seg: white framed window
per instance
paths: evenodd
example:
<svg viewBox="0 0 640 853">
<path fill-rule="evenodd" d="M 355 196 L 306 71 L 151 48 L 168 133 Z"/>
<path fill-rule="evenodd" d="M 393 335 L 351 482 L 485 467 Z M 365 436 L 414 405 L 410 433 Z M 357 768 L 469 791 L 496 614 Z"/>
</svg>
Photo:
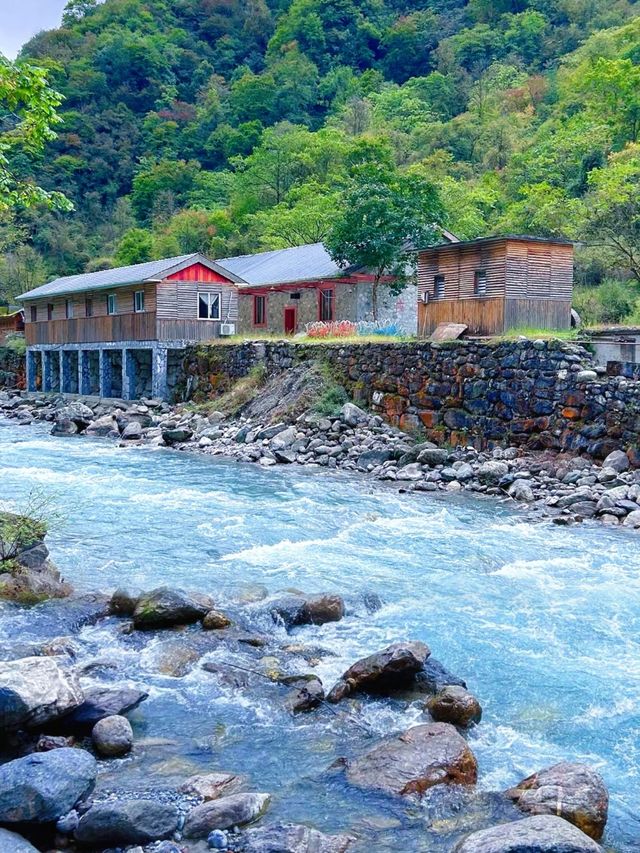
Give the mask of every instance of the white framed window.
<svg viewBox="0 0 640 853">
<path fill-rule="evenodd" d="M 206 320 L 221 320 L 221 294 L 218 292 L 198 292 L 198 318 Z"/>
<path fill-rule="evenodd" d="M 439 274 L 434 276 L 434 299 L 443 299 L 445 295 L 445 275 Z"/>
<path fill-rule="evenodd" d="M 134 292 L 134 313 L 140 313 L 144 312 L 144 290 Z"/>
<path fill-rule="evenodd" d="M 115 315 L 117 310 L 116 301 L 116 294 L 108 294 L 107 299 L 107 315 Z"/>
<path fill-rule="evenodd" d="M 480 270 L 476 270 L 474 276 L 474 294 L 478 297 L 486 297 L 487 293 L 487 271 L 482 269 Z"/>
</svg>

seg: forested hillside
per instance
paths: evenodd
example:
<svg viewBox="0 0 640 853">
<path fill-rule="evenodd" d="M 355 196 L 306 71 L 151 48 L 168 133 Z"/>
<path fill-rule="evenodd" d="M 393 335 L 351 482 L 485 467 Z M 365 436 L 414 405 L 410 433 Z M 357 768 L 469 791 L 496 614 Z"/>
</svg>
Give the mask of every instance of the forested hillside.
<svg viewBox="0 0 640 853">
<path fill-rule="evenodd" d="M 217 256 L 319 240 L 326 235 L 354 167 L 373 161 L 435 183 L 446 211 L 445 225 L 462 237 L 505 231 L 584 238 L 592 247 L 580 251 L 580 277 L 589 284 L 613 277 L 628 282 L 640 277 L 640 4 L 621 0 L 237 0 L 70 0 L 60 29 L 38 34 L 24 47 L 21 58 L 49 69 L 51 84 L 65 96 L 58 136 L 37 164 L 23 164 L 46 189 L 64 192 L 75 206 L 74 212 L 18 211 L 0 221 L 0 289 L 13 294 L 49 277 L 198 250 Z M 607 303 L 624 302 L 618 313 L 629 314 L 636 298 L 631 285 L 610 282 Z M 594 296 L 586 310 L 603 313 Z"/>
</svg>

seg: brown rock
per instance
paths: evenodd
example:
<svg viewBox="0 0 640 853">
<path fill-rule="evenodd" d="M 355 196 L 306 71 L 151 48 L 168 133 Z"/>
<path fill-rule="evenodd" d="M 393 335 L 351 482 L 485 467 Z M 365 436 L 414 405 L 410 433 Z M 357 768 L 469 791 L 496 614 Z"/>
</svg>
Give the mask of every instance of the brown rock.
<svg viewBox="0 0 640 853">
<path fill-rule="evenodd" d="M 430 654 L 430 649 L 423 643 L 416 640 L 404 643 L 395 643 L 383 650 L 358 661 L 348 669 L 330 691 L 326 699 L 331 702 L 336 702 L 358 691 L 387 694 L 407 685 L 423 667 Z"/>
<path fill-rule="evenodd" d="M 208 774 L 195 776 L 187 780 L 180 786 L 179 791 L 185 794 L 199 796 L 206 802 L 217 799 L 234 791 L 239 787 L 242 782 L 242 778 L 236 775 L 223 772 L 214 772 Z"/>
<path fill-rule="evenodd" d="M 476 697 L 462 687 L 455 685 L 451 685 L 444 688 L 441 692 L 427 700 L 426 706 L 433 720 L 452 724 L 463 727 L 467 727 L 480 721 L 482 714 L 482 709 Z"/>
<path fill-rule="evenodd" d="M 600 775 L 591 768 L 581 764 L 564 762 L 540 771 L 528 777 L 506 792 L 519 808 L 530 815 L 558 815 L 576 826 L 593 839 L 600 840 L 606 824 L 608 811 L 608 792 Z"/>
<path fill-rule="evenodd" d="M 441 784 L 474 785 L 477 779 L 477 761 L 465 741 L 452 725 L 444 723 L 434 723 L 414 727 L 400 735 L 385 740 L 360 756 L 347 762 L 346 775 L 349 782 L 363 789 L 378 790 L 393 795 L 421 794 L 431 787 Z"/>
<path fill-rule="evenodd" d="M 230 627 L 232 623 L 230 619 L 226 615 L 219 611 L 215 610 L 210 610 L 204 617 L 202 621 L 202 625 L 205 630 L 215 630 L 224 629 Z"/>
</svg>

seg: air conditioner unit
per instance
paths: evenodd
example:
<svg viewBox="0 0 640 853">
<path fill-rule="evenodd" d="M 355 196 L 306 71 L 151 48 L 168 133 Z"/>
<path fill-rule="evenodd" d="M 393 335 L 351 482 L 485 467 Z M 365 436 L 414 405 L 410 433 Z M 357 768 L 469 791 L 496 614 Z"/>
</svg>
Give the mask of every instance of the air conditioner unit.
<svg viewBox="0 0 640 853">
<path fill-rule="evenodd" d="M 220 328 L 220 336 L 230 336 L 235 335 L 236 327 L 234 323 L 226 323 L 222 322 Z"/>
<path fill-rule="evenodd" d="M 420 301 L 423 303 L 428 303 L 429 301 L 429 295 L 428 291 L 422 291 L 420 294 Z"/>
</svg>

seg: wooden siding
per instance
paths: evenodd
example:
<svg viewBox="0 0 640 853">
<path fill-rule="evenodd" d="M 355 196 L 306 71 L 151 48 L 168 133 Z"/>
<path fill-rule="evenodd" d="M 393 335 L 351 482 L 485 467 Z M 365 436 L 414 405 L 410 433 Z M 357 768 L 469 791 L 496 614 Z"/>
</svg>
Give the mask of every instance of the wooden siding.
<svg viewBox="0 0 640 853">
<path fill-rule="evenodd" d="M 225 283 L 229 283 L 229 279 L 224 277 L 215 271 L 210 269 L 201 263 L 196 263 L 180 271 L 167 276 L 167 280 L 190 281 L 194 281 L 206 283 L 220 282 Z"/>
<path fill-rule="evenodd" d="M 195 319 L 181 320 L 159 318 L 157 321 L 157 339 L 167 341 L 202 341 L 211 340 L 220 336 L 220 322 Z"/>
<path fill-rule="evenodd" d="M 100 317 L 124 315 L 133 313 L 134 305 L 134 292 L 143 290 L 145 294 L 145 312 L 156 312 L 156 301 L 155 284 L 141 285 L 76 293 L 66 296 L 45 297 L 25 303 L 25 322 L 29 325 L 31 314 L 31 306 L 36 305 L 38 314 L 38 323 L 47 322 L 49 304 L 53 305 L 52 321 L 66 321 L 66 304 L 67 298 L 72 302 L 73 320 L 86 318 L 86 299 L 92 299 L 92 319 Z M 116 294 L 116 310 L 115 315 L 108 315 L 107 308 L 107 299 L 109 294 Z"/>
<path fill-rule="evenodd" d="M 159 320 L 175 320 L 203 322 L 209 321 L 198 321 L 198 292 L 204 292 L 221 293 L 221 322 L 237 322 L 238 316 L 238 289 L 235 284 L 227 281 L 203 282 L 204 281 L 166 280 L 157 284 L 157 311 Z M 199 334 L 194 340 L 203 339 Z"/>
<path fill-rule="evenodd" d="M 87 318 L 83 317 L 69 320 L 64 319 L 32 323 L 28 322 L 25 327 L 27 345 L 42 344 L 90 343 L 126 341 L 148 341 L 156 339 L 156 313 L 146 311 L 142 313 L 119 314 L 108 316 Z"/>
<path fill-rule="evenodd" d="M 527 243 L 523 241 L 509 240 L 507 244 L 506 271 L 506 298 L 521 299 L 525 297 L 556 300 L 564 302 L 571 300 L 573 281 L 573 246 L 548 243 Z"/>
<path fill-rule="evenodd" d="M 483 269 L 486 273 L 486 294 L 488 298 L 504 296 L 505 290 L 505 272 L 506 248 L 503 244 L 484 246 L 463 246 L 456 248 L 456 243 L 438 251 L 427 250 L 420 253 L 418 267 L 418 288 L 419 294 L 427 292 L 430 298 L 434 297 L 434 280 L 436 275 L 444 275 L 444 295 L 440 301 L 475 298 L 475 272 Z"/>
<path fill-rule="evenodd" d="M 504 323 L 504 328 L 558 329 L 569 328 L 571 323 L 571 300 L 561 301 L 557 299 L 544 298 L 540 299 L 529 298 L 527 299 L 509 299 L 505 300 Z"/>
<path fill-rule="evenodd" d="M 427 303 L 418 303 L 418 336 L 425 337 L 431 335 L 438 325 L 443 322 L 462 323 L 468 326 L 470 334 L 479 335 L 491 335 L 502 332 L 504 328 L 504 319 L 505 301 L 502 297 L 454 300 L 437 300 Z"/>
</svg>

